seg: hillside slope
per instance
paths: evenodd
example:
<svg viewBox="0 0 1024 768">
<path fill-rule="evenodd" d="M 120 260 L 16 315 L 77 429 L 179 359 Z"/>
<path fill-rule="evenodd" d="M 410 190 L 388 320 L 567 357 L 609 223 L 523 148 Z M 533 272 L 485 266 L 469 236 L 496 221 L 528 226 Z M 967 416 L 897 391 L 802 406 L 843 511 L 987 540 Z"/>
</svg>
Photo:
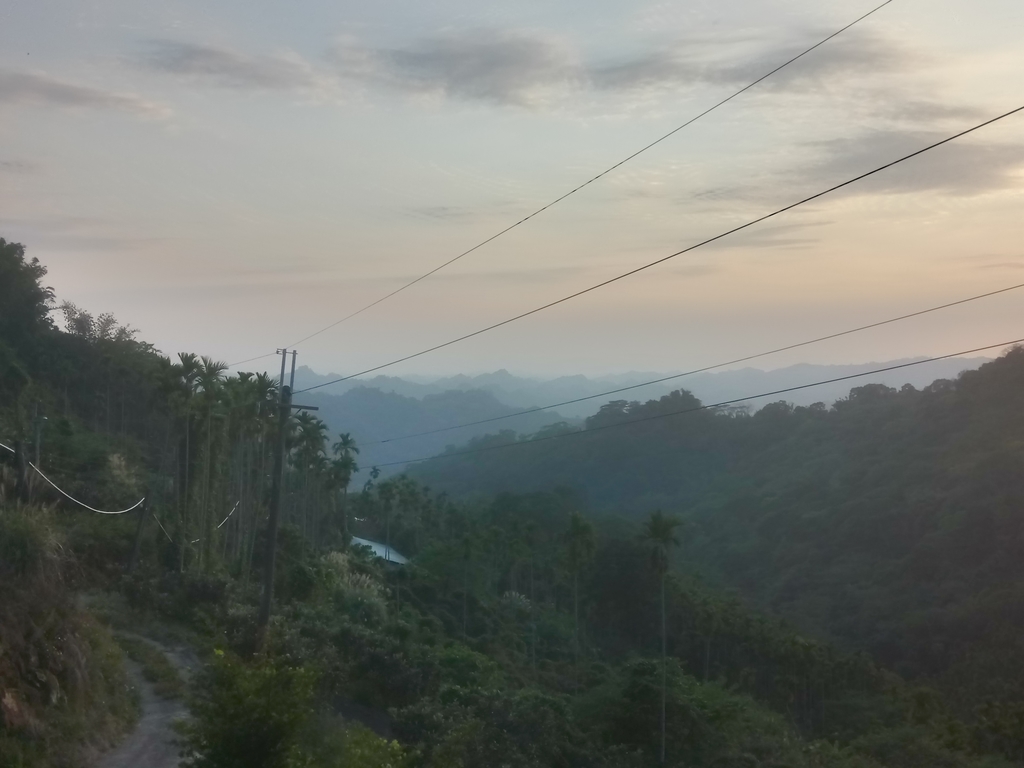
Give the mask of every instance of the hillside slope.
<svg viewBox="0 0 1024 768">
<path fill-rule="evenodd" d="M 316 392 L 304 393 L 298 396 L 302 403 L 319 406 L 318 417 L 327 424 L 332 434 L 349 431 L 361 447 L 360 464 L 365 470 L 374 465 L 398 461 L 413 454 L 426 456 L 441 452 L 448 445 L 484 434 L 494 426 L 485 424 L 432 434 L 391 444 L 379 442 L 390 438 L 451 427 L 463 423 L 500 417 L 515 413 L 518 409 L 501 403 L 491 394 L 482 390 L 450 391 L 427 395 L 419 399 L 367 387 L 358 387 L 339 395 L 320 394 Z M 564 419 L 556 412 L 549 411 L 503 419 L 500 423 L 531 432 Z"/>
<path fill-rule="evenodd" d="M 1019 481 L 1024 455 L 1024 349 L 950 381 L 940 380 L 922 390 L 864 386 L 830 409 L 773 404 L 754 414 L 703 411 L 602 430 L 596 428 L 695 407 L 698 401 L 686 392 L 643 404 L 615 402 L 587 421 L 587 431 L 567 438 L 430 461 L 411 470 L 412 475 L 430 486 L 464 495 L 566 486 L 583 492 L 594 507 L 634 516 L 658 507 L 684 515 L 690 522 L 683 558 L 692 567 L 815 632 L 868 651 L 907 675 L 933 677 L 948 686 L 970 689 L 970 700 L 1024 699 L 1024 685 L 1018 674 L 992 674 L 998 669 L 1024 669 L 1024 649 L 1015 629 L 1024 617 L 1024 494 Z M 476 441 L 477 446 L 494 445 L 514 439 L 508 434 Z"/>
</svg>

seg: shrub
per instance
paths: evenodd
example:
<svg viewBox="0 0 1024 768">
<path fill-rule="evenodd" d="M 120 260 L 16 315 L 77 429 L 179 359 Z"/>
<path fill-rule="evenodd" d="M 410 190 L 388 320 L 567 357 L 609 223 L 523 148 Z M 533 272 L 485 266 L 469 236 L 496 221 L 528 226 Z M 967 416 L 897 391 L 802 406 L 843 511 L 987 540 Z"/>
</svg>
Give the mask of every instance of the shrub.
<svg viewBox="0 0 1024 768">
<path fill-rule="evenodd" d="M 261 658 L 250 665 L 231 655 L 218 650 L 197 679 L 190 707 L 193 717 L 181 727 L 186 747 L 184 765 L 194 768 L 292 768 L 304 764 L 299 738 L 311 719 L 314 678 L 310 671 Z"/>
<path fill-rule="evenodd" d="M 65 579 L 67 557 L 48 516 L 40 510 L 0 509 L 0 640 L 0 767 L 62 766 L 78 763 L 83 751 L 110 745 L 135 720 L 136 704 L 122 666 L 121 654 L 106 631 L 76 609 Z"/>
</svg>

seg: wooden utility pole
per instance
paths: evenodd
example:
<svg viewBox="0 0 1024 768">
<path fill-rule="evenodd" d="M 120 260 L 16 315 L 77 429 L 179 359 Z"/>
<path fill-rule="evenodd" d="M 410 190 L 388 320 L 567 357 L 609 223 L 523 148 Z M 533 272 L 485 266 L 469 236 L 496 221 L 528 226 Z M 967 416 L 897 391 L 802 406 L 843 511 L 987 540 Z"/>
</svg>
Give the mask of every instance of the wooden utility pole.
<svg viewBox="0 0 1024 768">
<path fill-rule="evenodd" d="M 263 645 L 271 610 L 274 583 L 277 536 L 279 526 L 287 419 L 290 412 L 291 390 L 284 385 L 287 350 L 283 349 L 277 351 L 282 357 L 279 385 L 278 426 L 277 438 L 275 442 L 266 548 L 264 568 L 264 582 L 257 629 L 257 642 L 259 648 Z"/>
<path fill-rule="evenodd" d="M 285 349 L 278 351 L 282 356 L 279 391 L 278 433 L 274 451 L 274 458 L 264 572 L 264 582 L 257 629 L 257 646 L 261 649 L 264 643 L 272 606 L 278 531 L 280 523 L 281 501 L 283 485 L 287 426 L 288 418 L 292 409 L 318 410 L 310 406 L 297 406 L 292 404 L 292 387 L 284 385 L 285 365 L 289 352 Z M 294 383 L 296 353 L 293 349 L 290 382 Z"/>
</svg>

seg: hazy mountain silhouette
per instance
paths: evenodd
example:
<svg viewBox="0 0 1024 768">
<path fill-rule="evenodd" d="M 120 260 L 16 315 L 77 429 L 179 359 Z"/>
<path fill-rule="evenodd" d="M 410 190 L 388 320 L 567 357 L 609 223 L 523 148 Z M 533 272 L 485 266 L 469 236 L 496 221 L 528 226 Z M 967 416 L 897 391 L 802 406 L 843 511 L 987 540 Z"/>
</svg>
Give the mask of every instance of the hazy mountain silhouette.
<svg viewBox="0 0 1024 768">
<path fill-rule="evenodd" d="M 402 377 L 380 376 L 343 382 L 322 388 L 318 393 L 339 395 L 362 387 L 421 400 L 429 396 L 454 391 L 483 391 L 493 396 L 496 404 L 521 409 L 588 396 L 666 376 L 674 372 L 630 372 L 593 378 L 580 375 L 543 379 L 517 376 L 503 369 L 492 373 L 434 378 L 414 376 Z M 900 360 L 844 365 L 799 364 L 774 370 L 750 368 L 698 374 L 610 396 L 557 408 L 560 416 L 552 413 L 536 421 L 538 426 L 559 421 L 564 418 L 577 419 L 593 415 L 606 400 L 619 399 L 647 401 L 678 389 L 688 389 L 704 403 L 735 399 L 762 392 L 854 374 L 907 362 L 922 358 L 909 358 Z M 897 388 L 907 383 L 919 388 L 941 378 L 955 378 L 961 371 L 978 368 L 990 358 L 951 358 L 950 359 L 788 394 L 781 397 L 799 406 L 819 402 L 829 403 L 846 396 L 852 387 L 875 382 Z M 457 397 L 445 401 L 445 413 L 451 415 L 456 423 L 502 414 L 488 412 L 485 416 L 468 415 L 483 412 L 480 400 L 466 400 L 466 412 L 460 416 Z M 300 389 L 340 378 L 338 374 L 319 375 L 304 365 L 296 372 L 296 388 Z M 523 422 L 516 425 L 509 421 L 490 426 L 490 431 L 507 428 L 524 431 Z M 460 441 L 471 436 L 467 433 L 458 435 Z M 761 404 L 755 400 L 750 406 L 757 408 Z"/>
<path fill-rule="evenodd" d="M 357 463 L 366 470 L 374 465 L 439 453 L 448 445 L 463 442 L 477 436 L 503 429 L 513 429 L 518 432 L 531 433 L 546 425 L 565 420 L 558 412 L 549 411 L 523 415 L 491 423 L 439 433 L 393 443 L 378 442 L 390 438 L 453 426 L 465 422 L 491 418 L 515 413 L 519 408 L 501 403 L 490 393 L 479 389 L 462 391 L 450 390 L 413 397 L 366 386 L 357 386 L 340 395 L 326 394 L 319 391 L 303 393 L 296 398 L 296 402 L 319 407 L 318 417 L 328 424 L 333 439 L 340 431 L 352 434 L 361 450 Z M 300 389 L 297 375 L 296 386 Z"/>
</svg>

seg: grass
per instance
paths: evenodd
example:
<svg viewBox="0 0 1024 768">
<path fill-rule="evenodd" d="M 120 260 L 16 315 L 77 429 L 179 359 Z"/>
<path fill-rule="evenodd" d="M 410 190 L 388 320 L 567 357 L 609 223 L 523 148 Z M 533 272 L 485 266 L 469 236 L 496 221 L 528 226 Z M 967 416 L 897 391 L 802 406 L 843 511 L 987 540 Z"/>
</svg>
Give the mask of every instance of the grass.
<svg viewBox="0 0 1024 768">
<path fill-rule="evenodd" d="M 66 576 L 68 559 L 59 529 L 45 509 L 0 507 L 0 640 L 0 768 L 66 768 L 88 764 L 96 754 L 110 748 L 128 732 L 139 715 L 138 697 L 124 668 L 123 655 L 107 629 L 86 612 L 77 607 Z"/>
</svg>

